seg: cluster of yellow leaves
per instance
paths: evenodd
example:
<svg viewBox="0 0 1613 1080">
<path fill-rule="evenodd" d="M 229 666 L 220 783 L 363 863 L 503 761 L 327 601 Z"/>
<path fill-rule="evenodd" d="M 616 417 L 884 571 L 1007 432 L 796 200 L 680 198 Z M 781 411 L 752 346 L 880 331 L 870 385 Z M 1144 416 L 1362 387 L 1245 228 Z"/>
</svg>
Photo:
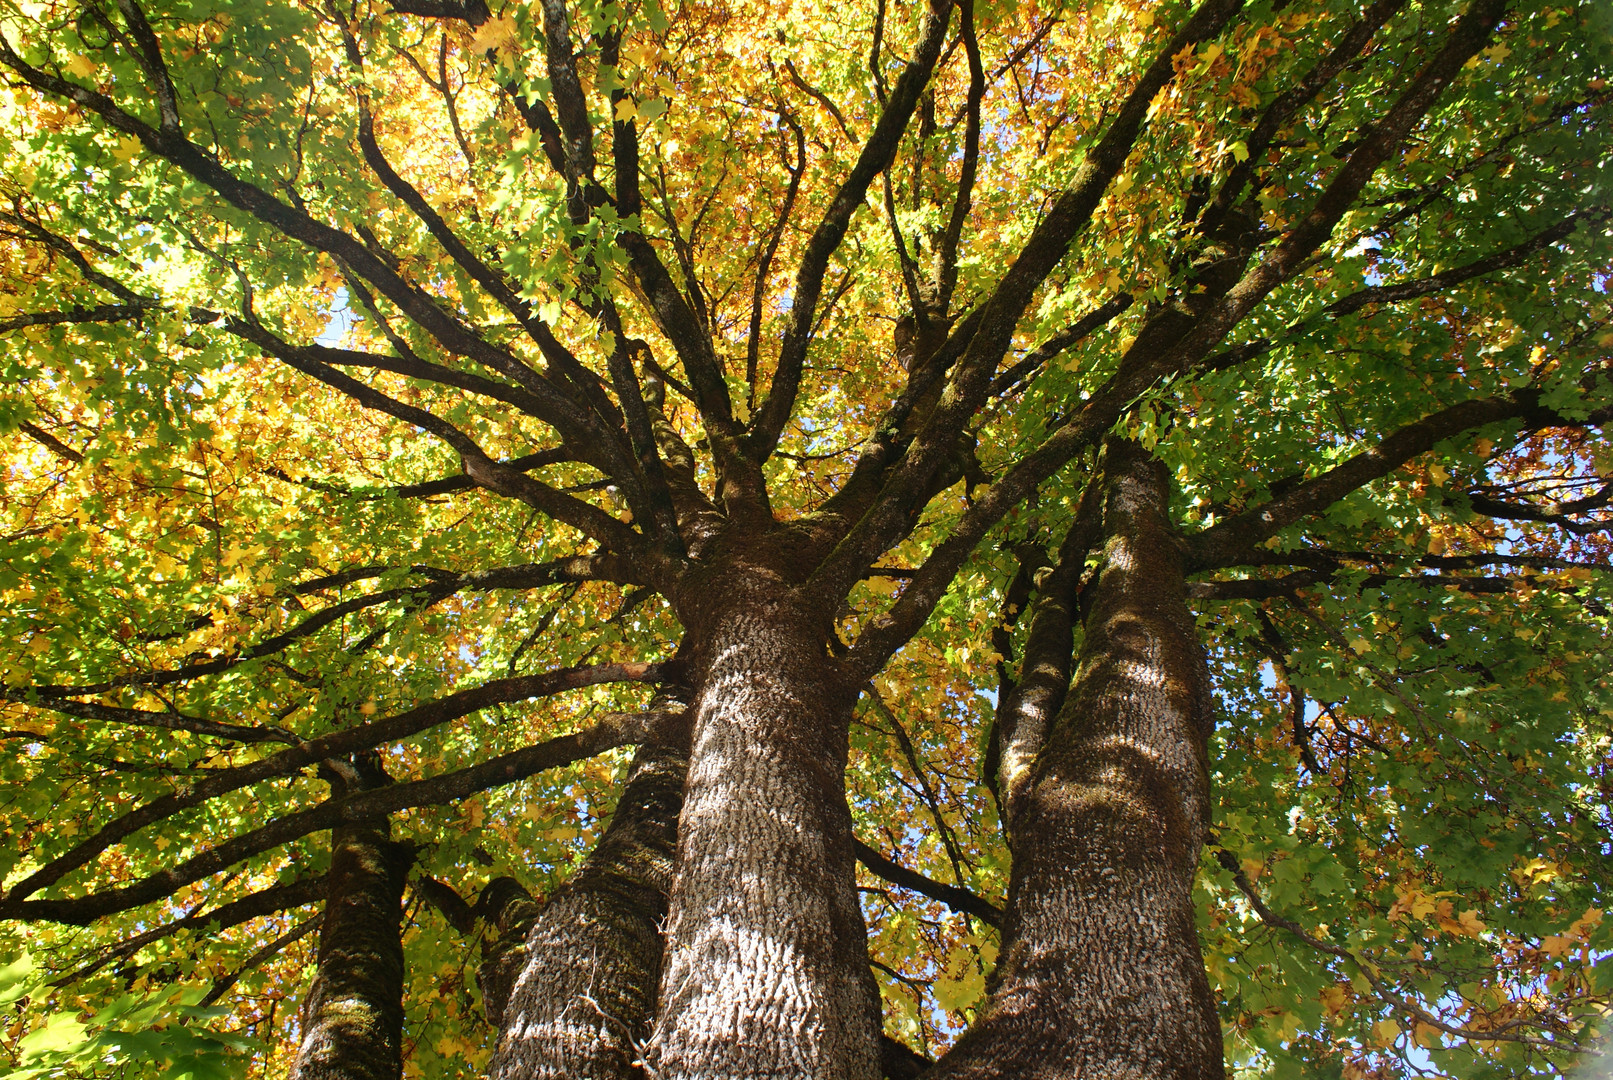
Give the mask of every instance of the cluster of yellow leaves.
<svg viewBox="0 0 1613 1080">
<path fill-rule="evenodd" d="M 1448 898 L 1457 894 L 1447 891 L 1430 894 L 1415 886 L 1401 886 L 1396 889 L 1397 899 L 1387 915 L 1392 919 L 1410 917 L 1417 920 L 1425 920 L 1432 916 L 1441 929 L 1454 935 L 1476 937 L 1484 933 L 1486 926 L 1474 908 L 1457 913 L 1454 902 Z"/>
<path fill-rule="evenodd" d="M 1591 906 L 1561 934 L 1549 935 L 1542 939 L 1540 949 L 1550 957 L 1557 958 L 1586 943 L 1592 931 L 1599 927 L 1603 919 L 1603 912 L 1599 909 Z"/>
</svg>

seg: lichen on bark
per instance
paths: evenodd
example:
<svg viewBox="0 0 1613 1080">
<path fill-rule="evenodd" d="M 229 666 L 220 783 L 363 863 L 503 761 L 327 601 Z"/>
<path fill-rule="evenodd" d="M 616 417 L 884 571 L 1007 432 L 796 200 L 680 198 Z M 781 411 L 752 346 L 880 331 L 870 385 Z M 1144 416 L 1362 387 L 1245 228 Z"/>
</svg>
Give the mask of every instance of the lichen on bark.
<svg viewBox="0 0 1613 1080">
<path fill-rule="evenodd" d="M 291 1080 L 396 1080 L 401 1074 L 404 960 L 400 936 L 401 900 L 413 850 L 391 839 L 388 820 L 343 825 L 332 831 L 332 852 L 316 976 L 302 1010 L 302 1035 Z M 389 783 L 375 755 L 363 755 L 353 761 L 328 763 L 325 772 L 338 796 Z"/>
</svg>

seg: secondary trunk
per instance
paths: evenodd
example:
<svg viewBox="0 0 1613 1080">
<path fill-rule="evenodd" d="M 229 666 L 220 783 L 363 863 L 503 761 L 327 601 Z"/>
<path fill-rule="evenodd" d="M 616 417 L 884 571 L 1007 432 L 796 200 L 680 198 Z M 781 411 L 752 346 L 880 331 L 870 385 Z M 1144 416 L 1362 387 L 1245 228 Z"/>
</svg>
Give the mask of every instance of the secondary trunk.
<svg viewBox="0 0 1613 1080">
<path fill-rule="evenodd" d="M 653 1018 L 663 945 L 661 934 L 671 877 L 677 824 L 688 761 L 688 718 L 676 717 L 657 725 L 653 737 L 640 747 L 618 805 L 601 840 L 575 876 L 534 913 L 519 903 L 499 905 L 500 914 L 510 913 L 518 925 L 498 927 L 507 934 L 527 924 L 523 945 L 492 957 L 483 965 L 482 982 L 489 1018 L 501 1031 L 490 1074 L 497 1080 L 613 1080 L 631 1075 Z"/>
<path fill-rule="evenodd" d="M 1035 759 L 1011 795 L 1013 860 L 1002 956 L 991 999 L 981 1018 L 930 1076 L 1214 1080 L 1224 1075 L 1220 1029 L 1195 926 L 1192 887 L 1209 814 L 1205 741 L 1213 722 L 1207 670 L 1185 597 L 1180 548 L 1167 519 L 1167 471 L 1134 444 L 1112 439 L 1105 450 L 1101 562 L 1085 593 L 1085 631 L 1074 682 Z"/>
<path fill-rule="evenodd" d="M 303 1009 L 303 1033 L 291 1080 L 396 1080 L 401 1074 L 404 960 L 400 937 L 401 899 L 412 855 L 407 847 L 391 840 L 388 821 L 343 826 L 333 830 L 328 890 L 318 955 L 317 973 Z M 375 761 L 342 764 L 332 780 L 338 794 L 388 782 Z"/>
<path fill-rule="evenodd" d="M 850 818 L 843 781 L 853 695 L 843 683 L 825 647 L 833 613 L 810 609 L 795 598 L 787 585 L 764 569 L 714 568 L 681 596 L 680 614 L 697 648 L 698 683 L 691 764 L 680 823 L 677 871 L 671 897 L 665 966 L 650 1065 L 658 1078 L 778 1077 L 871 1080 L 879 1075 L 879 1000 L 866 957 L 866 934 L 856 893 Z"/>
</svg>

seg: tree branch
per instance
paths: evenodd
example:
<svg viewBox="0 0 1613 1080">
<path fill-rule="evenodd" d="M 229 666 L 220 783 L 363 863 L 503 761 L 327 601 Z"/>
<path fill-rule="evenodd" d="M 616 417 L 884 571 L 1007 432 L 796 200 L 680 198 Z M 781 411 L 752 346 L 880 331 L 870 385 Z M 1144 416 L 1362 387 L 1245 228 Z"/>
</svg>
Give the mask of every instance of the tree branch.
<svg viewBox="0 0 1613 1080">
<path fill-rule="evenodd" d="M 408 808 L 455 802 L 477 792 L 517 782 L 548 768 L 569 764 L 642 739 L 648 732 L 647 714 L 613 714 L 587 729 L 490 759 L 483 763 L 437 777 L 364 791 L 281 817 L 217 845 L 175 866 L 123 886 L 68 899 L 20 900 L 28 881 L 12 889 L 0 904 L 0 918 L 87 925 L 97 918 L 150 903 L 252 856 L 317 831 L 389 815 Z"/>
<path fill-rule="evenodd" d="M 1009 392 L 1030 378 L 1044 365 L 1129 309 L 1134 298 L 1128 293 L 1120 293 L 1048 338 L 1015 364 L 997 376 L 988 389 L 988 396 L 997 397 Z"/>
<path fill-rule="evenodd" d="M 108 323 L 137 319 L 152 309 L 153 303 L 106 304 L 89 307 L 76 307 L 59 311 L 35 312 L 20 314 L 0 319 L 0 333 L 36 326 L 65 325 L 87 323 Z"/>
<path fill-rule="evenodd" d="M 811 584 L 827 595 L 841 595 L 862 570 L 913 526 L 919 501 L 927 496 L 933 476 L 949 460 L 964 424 L 979 410 L 1020 318 L 1048 274 L 1062 260 L 1072 239 L 1086 226 L 1113 178 L 1119 173 L 1141 131 L 1150 101 L 1174 76 L 1174 57 L 1183 49 L 1216 35 L 1242 7 L 1241 0 L 1206 0 L 1157 55 L 1123 103 L 1105 135 L 1081 163 L 1072 182 L 1039 223 L 985 304 L 954 330 L 949 345 L 964 350 L 951 387 L 921 433 L 898 462 L 870 507 L 813 575 Z M 864 453 L 885 454 L 890 447 L 881 445 Z"/>
<path fill-rule="evenodd" d="M 873 874 L 890 883 L 932 899 L 960 913 L 971 915 L 992 926 L 1001 928 L 1003 911 L 991 902 L 964 888 L 942 884 L 898 864 L 863 842 L 853 838 L 858 861 Z"/>
<path fill-rule="evenodd" d="M 746 443 L 745 454 L 759 464 L 772 454 L 794 408 L 827 266 L 847 231 L 852 215 L 865 199 L 869 184 L 889 166 L 944 44 L 950 14 L 951 0 L 929 0 L 912 60 L 898 78 L 874 128 L 807 245 L 795 278 L 788 323 L 781 343 L 777 370 Z"/>
<path fill-rule="evenodd" d="M 1314 515 L 1363 485 L 1384 476 L 1447 439 L 1484 425 L 1510 419 L 1519 419 L 1534 408 L 1537 395 L 1524 391 L 1501 397 L 1472 400 L 1456 404 L 1399 429 L 1363 452 L 1253 509 L 1227 519 L 1188 538 L 1189 564 L 1194 572 L 1238 563 L 1248 550 L 1306 516 Z"/>
<path fill-rule="evenodd" d="M 23 421 L 18 425 L 20 430 L 61 458 L 73 464 L 80 464 L 83 460 L 83 455 L 49 432 L 29 421 Z"/>
<path fill-rule="evenodd" d="M 365 723 L 303 742 L 256 762 L 215 771 L 184 789 L 156 799 L 117 818 L 10 889 L 3 902 L 12 903 L 46 887 L 126 837 L 173 814 L 267 779 L 291 775 L 312 764 L 395 742 L 494 705 L 558 694 L 568 690 L 614 682 L 661 682 L 679 670 L 675 661 L 614 663 L 560 669 L 540 674 L 495 680 L 389 717 Z"/>
<path fill-rule="evenodd" d="M 49 687 L 37 688 L 0 686 L 0 700 L 79 718 L 160 730 L 185 731 L 244 744 L 267 743 L 291 744 L 297 742 L 296 737 L 283 729 L 230 724 L 188 716 L 176 710 L 156 711 L 127 708 L 44 696 L 41 691 L 47 690 L 59 693 L 96 693 L 69 687 Z"/>
<path fill-rule="evenodd" d="M 49 984 L 56 987 L 64 986 L 93 974 L 109 964 L 132 956 L 146 945 L 185 930 L 209 928 L 215 934 L 260 917 L 315 903 L 324 898 L 326 882 L 323 874 L 299 878 L 289 883 L 276 885 L 200 913 L 191 913 L 179 919 L 152 928 L 105 950 L 101 957 L 87 965 L 63 976 Z"/>
</svg>

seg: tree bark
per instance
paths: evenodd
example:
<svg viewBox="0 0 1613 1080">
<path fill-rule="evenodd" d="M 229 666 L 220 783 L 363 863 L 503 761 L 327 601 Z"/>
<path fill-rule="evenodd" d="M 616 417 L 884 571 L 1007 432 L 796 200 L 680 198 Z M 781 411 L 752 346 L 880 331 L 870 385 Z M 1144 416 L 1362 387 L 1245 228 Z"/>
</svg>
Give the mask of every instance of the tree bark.
<svg viewBox="0 0 1613 1080">
<path fill-rule="evenodd" d="M 666 959 L 650 1065 L 658 1078 L 790 1077 L 794 1080 L 870 1080 L 880 1075 L 878 991 L 867 963 L 866 934 L 855 888 L 853 843 L 843 777 L 854 694 L 848 691 L 826 648 L 834 614 L 798 599 L 780 577 L 766 570 L 718 564 L 680 591 L 680 617 L 700 648 L 692 757 L 680 823 L 677 870 L 670 902 Z"/>
<path fill-rule="evenodd" d="M 401 899 L 413 852 L 390 838 L 390 823 L 385 820 L 341 826 L 332 831 L 332 855 L 315 979 L 303 1009 L 303 1037 L 291 1075 L 293 1080 L 396 1080 L 401 1074 L 404 960 L 400 937 Z M 379 786 L 388 782 L 373 754 L 339 765 L 331 779 L 338 792 Z"/>
<path fill-rule="evenodd" d="M 664 716 L 635 756 L 627 784 L 602 839 L 577 873 L 537 911 L 528 900 L 500 903 L 494 920 L 505 938 L 521 933 L 525 944 L 487 957 L 480 977 L 489 1017 L 501 1033 L 489 1074 L 496 1080 L 614 1080 L 632 1075 L 653 1019 L 663 948 L 662 936 L 688 758 L 689 730 L 687 715 Z M 664 710 L 677 704 L 662 696 L 653 708 Z"/>
<path fill-rule="evenodd" d="M 1224 1074 L 1220 1029 L 1196 931 L 1192 887 L 1209 815 L 1206 738 L 1214 723 L 1207 668 L 1185 600 L 1181 545 L 1168 524 L 1168 473 L 1135 444 L 1112 439 L 1106 448 L 1100 563 L 1085 592 L 1085 629 L 1075 680 L 1013 804 L 1013 862 L 1002 956 L 992 995 L 979 1020 L 929 1076 L 1191 1080 L 1219 1080 Z"/>
</svg>

